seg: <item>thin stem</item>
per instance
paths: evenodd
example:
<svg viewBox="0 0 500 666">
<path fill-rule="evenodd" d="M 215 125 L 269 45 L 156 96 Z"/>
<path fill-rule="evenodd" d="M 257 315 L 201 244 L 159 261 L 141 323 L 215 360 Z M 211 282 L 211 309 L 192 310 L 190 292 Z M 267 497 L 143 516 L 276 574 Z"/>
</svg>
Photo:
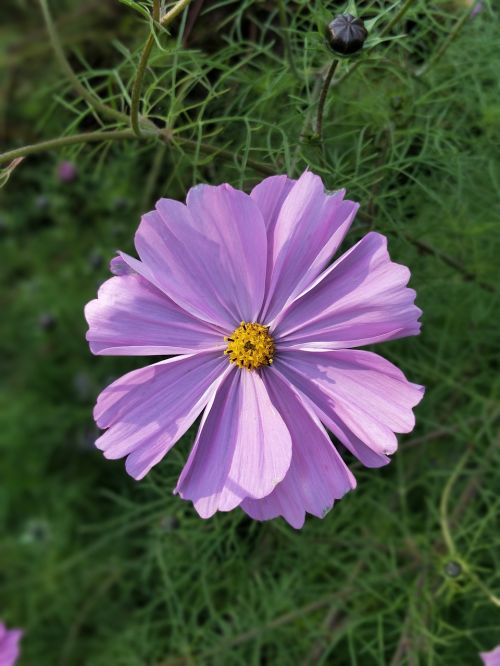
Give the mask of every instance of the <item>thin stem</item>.
<svg viewBox="0 0 500 666">
<path fill-rule="evenodd" d="M 66 57 L 60 41 L 48 7 L 47 0 L 39 0 L 42 12 L 46 25 L 50 41 L 56 57 L 62 70 L 72 85 L 76 93 L 82 97 L 93 109 L 116 120 L 129 122 L 126 114 L 116 110 L 104 103 L 83 85 L 73 70 Z"/>
<path fill-rule="evenodd" d="M 448 518 L 448 506 L 451 493 L 454 485 L 461 473 L 471 453 L 471 449 L 469 447 L 465 452 L 445 485 L 442 495 L 439 509 L 441 528 L 443 540 L 451 557 L 457 557 L 457 550 L 452 536 Z"/>
<path fill-rule="evenodd" d="M 384 36 L 391 31 L 394 26 L 403 18 L 412 5 L 416 0 L 405 0 L 405 1 L 400 8 L 389 22 L 382 28 L 380 32 L 380 36 Z"/>
<path fill-rule="evenodd" d="M 197 141 L 176 136 L 175 140 L 184 146 L 194 149 L 199 149 L 202 154 L 209 155 L 216 155 L 228 161 L 234 162 L 235 152 L 230 150 L 221 148 L 208 143 L 198 142 Z M 246 164 L 256 171 L 266 175 L 275 175 L 275 169 L 259 161 L 251 159 L 247 159 Z M 163 134 L 168 141 L 171 138 L 165 131 Z"/>
<path fill-rule="evenodd" d="M 322 140 L 323 120 L 326 100 L 328 93 L 334 74 L 339 63 L 339 59 L 334 59 L 330 66 L 322 86 L 318 103 L 316 126 L 316 132 L 321 143 Z"/>
<path fill-rule="evenodd" d="M 428 72 L 429 69 L 438 62 L 449 47 L 459 34 L 467 20 L 469 19 L 473 7 L 471 4 L 471 7 L 465 11 L 461 18 L 456 23 L 454 27 L 433 56 L 430 59 L 420 70 L 418 73 L 419 77 Z"/>
<path fill-rule="evenodd" d="M 142 87 L 145 71 L 154 42 L 154 37 L 152 32 L 148 37 L 142 52 L 133 86 L 131 98 L 131 103 L 130 122 L 134 132 L 137 136 L 141 136 L 141 132 L 139 120 L 139 110 Z"/>
<path fill-rule="evenodd" d="M 103 141 L 128 139 L 135 138 L 135 133 L 131 130 L 114 130 L 110 131 L 99 131 L 77 134 L 69 136 L 60 137 L 25 146 L 0 154 L 0 164 L 12 161 L 13 159 L 43 152 L 73 144 L 98 142 Z"/>
<path fill-rule="evenodd" d="M 154 35 L 152 31 L 148 37 L 142 52 L 132 90 L 131 101 L 130 122 L 135 134 L 139 136 L 141 133 L 141 129 L 139 119 L 139 111 L 142 88 L 146 68 L 154 43 Z M 168 26 L 189 4 L 192 0 L 178 0 L 175 6 L 159 20 L 160 25 L 164 27 Z M 158 1 L 153 8 L 153 19 L 156 12 L 159 15 Z"/>
<path fill-rule="evenodd" d="M 291 44 L 290 35 L 288 29 L 286 10 L 285 0 L 278 0 L 279 17 L 286 55 L 290 69 L 294 77 L 298 79 L 300 78 L 295 65 Z"/>
<path fill-rule="evenodd" d="M 172 143 L 172 133 L 157 128 L 156 132 L 152 132 L 139 137 L 130 129 L 123 130 L 97 131 L 56 138 L 25 146 L 0 154 L 0 164 L 8 163 L 17 158 L 35 154 L 79 143 L 92 143 L 111 140 L 145 139 L 154 138 L 168 143 Z M 190 148 L 196 148 L 206 155 L 215 155 L 230 162 L 234 162 L 234 152 L 214 145 L 180 137 L 176 137 L 175 141 L 181 145 Z M 274 169 L 263 163 L 249 158 L 245 163 L 256 171 L 266 175 L 275 175 Z"/>
<path fill-rule="evenodd" d="M 405 233 L 404 236 L 409 242 L 424 253 L 438 258 L 446 264 L 461 274 L 465 280 L 474 282 L 483 289 L 492 293 L 496 293 L 497 289 L 493 284 L 480 280 L 476 274 L 470 271 L 454 258 L 431 246 L 424 241 Z"/>
</svg>

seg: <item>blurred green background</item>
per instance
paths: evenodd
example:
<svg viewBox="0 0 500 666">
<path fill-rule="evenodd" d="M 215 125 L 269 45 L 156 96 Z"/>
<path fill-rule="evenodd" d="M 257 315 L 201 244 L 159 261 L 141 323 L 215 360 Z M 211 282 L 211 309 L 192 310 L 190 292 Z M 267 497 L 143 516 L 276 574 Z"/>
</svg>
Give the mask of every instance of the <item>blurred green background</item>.
<svg viewBox="0 0 500 666">
<path fill-rule="evenodd" d="M 324 20 L 345 7 L 336 2 L 194 1 L 167 34 L 159 32 L 144 81 L 142 111 L 174 134 L 168 142 L 127 140 L 67 147 L 28 156 L 0 192 L 0 460 L 0 619 L 25 629 L 21 666 L 165 666 L 201 664 L 479 666 L 478 652 L 500 644 L 499 415 L 500 98 L 499 9 L 486 1 L 472 13 L 462 0 L 408 0 L 393 7 L 382 0 L 368 0 L 357 7 L 365 18 L 381 17 L 371 35 L 378 36 L 403 6 L 405 14 L 385 33 L 394 39 L 374 46 L 347 77 L 349 64 L 342 63 L 326 106 L 323 148 L 310 130 L 322 76 L 331 59 L 320 32 Z M 132 240 L 140 216 L 160 195 L 182 199 L 192 183 L 226 181 L 248 190 L 267 171 L 297 175 L 308 165 L 331 188 L 344 187 L 363 207 L 342 249 L 350 247 L 369 227 L 388 235 L 392 259 L 410 266 L 424 325 L 422 336 L 378 346 L 377 351 L 399 365 L 410 379 L 428 387 L 413 434 L 401 438 L 401 448 L 387 468 L 366 471 L 346 453 L 359 485 L 322 521 L 310 517 L 299 533 L 280 520 L 264 524 L 253 522 L 238 510 L 203 522 L 192 507 L 171 494 L 193 439 L 193 428 L 142 483 L 126 477 L 123 461 L 105 461 L 93 445 L 97 433 L 91 415 L 96 394 L 112 379 L 152 359 L 92 357 L 85 342 L 84 306 L 108 275 L 108 263 L 117 248 L 133 253 Z M 37 1 L 2 0 L 0 11 L 0 152 L 58 136 L 122 126 L 99 116 L 72 89 L 56 61 Z M 150 2 L 57 0 L 50 3 L 58 36 L 80 81 L 116 109 L 128 114 L 131 88 L 149 25 Z M 57 171 L 62 160 L 72 161 L 77 177 L 63 183 Z"/>
</svg>

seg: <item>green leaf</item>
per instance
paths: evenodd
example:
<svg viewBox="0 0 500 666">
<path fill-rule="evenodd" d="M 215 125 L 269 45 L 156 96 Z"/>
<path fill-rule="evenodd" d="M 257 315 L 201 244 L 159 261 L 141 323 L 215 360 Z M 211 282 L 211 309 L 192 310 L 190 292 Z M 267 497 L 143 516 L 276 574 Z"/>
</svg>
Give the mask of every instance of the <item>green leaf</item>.
<svg viewBox="0 0 500 666">
<path fill-rule="evenodd" d="M 150 21 L 151 17 L 148 11 L 145 7 L 144 7 L 134 0 L 118 0 L 119 2 L 128 6 L 136 11 L 142 15 Z"/>
<path fill-rule="evenodd" d="M 387 15 L 390 14 L 398 7 L 403 3 L 399 2 L 395 2 L 384 10 L 379 12 L 377 16 L 373 18 L 364 21 L 366 29 L 371 32 L 378 22 Z"/>
</svg>

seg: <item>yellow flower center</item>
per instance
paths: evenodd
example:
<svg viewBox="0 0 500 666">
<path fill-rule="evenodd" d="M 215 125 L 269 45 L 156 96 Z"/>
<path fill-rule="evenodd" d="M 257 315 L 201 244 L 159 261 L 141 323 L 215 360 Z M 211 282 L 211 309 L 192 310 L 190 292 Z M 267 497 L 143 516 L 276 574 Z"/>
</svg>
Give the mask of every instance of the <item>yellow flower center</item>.
<svg viewBox="0 0 500 666">
<path fill-rule="evenodd" d="M 224 338 L 228 343 L 227 348 L 223 353 L 229 356 L 229 361 L 244 369 L 253 370 L 265 365 L 272 365 L 275 349 L 274 342 L 269 332 L 269 327 L 256 323 L 241 322 L 240 326 L 236 328 L 230 336 Z"/>
</svg>

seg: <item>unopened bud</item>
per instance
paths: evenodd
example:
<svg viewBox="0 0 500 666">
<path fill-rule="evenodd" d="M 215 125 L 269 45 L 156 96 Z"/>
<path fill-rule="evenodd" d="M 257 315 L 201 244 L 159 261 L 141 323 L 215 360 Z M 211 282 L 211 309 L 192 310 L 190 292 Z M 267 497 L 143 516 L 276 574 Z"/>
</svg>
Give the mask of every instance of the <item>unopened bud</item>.
<svg viewBox="0 0 500 666">
<path fill-rule="evenodd" d="M 363 46 L 368 34 L 368 32 L 362 20 L 350 14 L 344 14 L 336 17 L 327 27 L 327 38 L 332 50 L 343 55 L 350 55 L 360 50 Z"/>
</svg>

